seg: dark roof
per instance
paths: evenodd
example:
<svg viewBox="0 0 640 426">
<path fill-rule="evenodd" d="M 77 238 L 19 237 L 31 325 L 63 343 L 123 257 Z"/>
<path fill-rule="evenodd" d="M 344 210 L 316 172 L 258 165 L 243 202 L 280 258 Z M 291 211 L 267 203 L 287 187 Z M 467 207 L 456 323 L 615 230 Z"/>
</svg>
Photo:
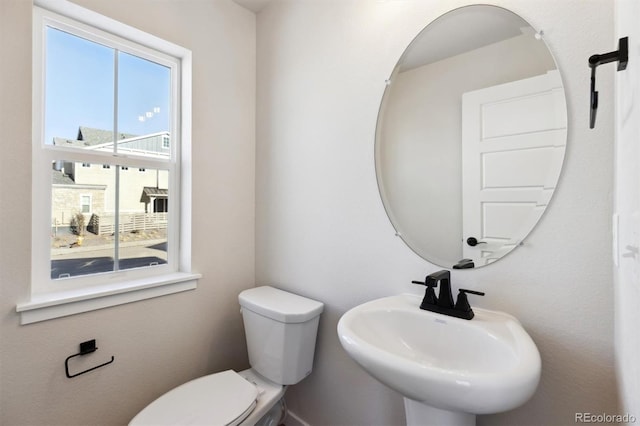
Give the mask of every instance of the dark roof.
<svg viewBox="0 0 640 426">
<path fill-rule="evenodd" d="M 111 142 L 113 141 L 113 131 L 80 126 L 78 132 L 77 139 L 81 141 L 87 142 L 91 145 L 93 145 Z M 137 135 L 122 133 L 118 133 L 118 140 L 130 138 L 137 136 Z"/>
<path fill-rule="evenodd" d="M 65 185 L 72 185 L 76 183 L 68 175 L 64 174 L 60 171 L 54 170 L 52 170 L 52 184 Z"/>
<path fill-rule="evenodd" d="M 76 140 L 68 139 L 64 138 L 54 137 L 54 145 L 57 146 L 78 147 L 84 147 L 92 145 L 87 141 Z"/>
<path fill-rule="evenodd" d="M 113 131 L 80 126 L 78 132 L 76 140 L 64 138 L 55 137 L 53 142 L 55 146 L 81 147 L 81 148 L 112 142 L 113 140 Z M 118 133 L 118 140 L 136 137 L 137 135 L 122 133 Z"/>
<path fill-rule="evenodd" d="M 164 197 L 168 197 L 168 189 L 162 189 L 154 187 L 144 187 L 143 190 L 143 194 L 148 197 L 158 197 L 162 198 Z"/>
</svg>

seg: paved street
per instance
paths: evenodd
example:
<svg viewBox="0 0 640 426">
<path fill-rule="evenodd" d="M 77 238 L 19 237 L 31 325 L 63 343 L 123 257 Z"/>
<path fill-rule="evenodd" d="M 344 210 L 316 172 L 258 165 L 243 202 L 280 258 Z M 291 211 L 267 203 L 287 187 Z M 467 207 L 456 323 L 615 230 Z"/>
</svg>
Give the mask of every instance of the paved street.
<svg viewBox="0 0 640 426">
<path fill-rule="evenodd" d="M 113 271 L 114 265 L 114 248 L 111 244 L 106 246 L 81 247 L 60 249 L 52 249 L 51 264 L 51 279 L 60 278 L 96 273 Z M 128 269 L 166 263 L 166 240 L 150 240 L 121 244 L 120 253 L 119 269 Z"/>
</svg>

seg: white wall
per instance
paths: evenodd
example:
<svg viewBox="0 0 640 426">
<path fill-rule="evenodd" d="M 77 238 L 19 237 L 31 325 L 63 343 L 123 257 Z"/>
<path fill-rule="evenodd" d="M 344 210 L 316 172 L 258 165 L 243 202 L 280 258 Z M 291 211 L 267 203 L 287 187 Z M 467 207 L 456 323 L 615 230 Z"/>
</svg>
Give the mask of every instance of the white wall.
<svg viewBox="0 0 640 426">
<path fill-rule="evenodd" d="M 125 424 L 155 397 L 186 380 L 217 370 L 248 367 L 237 293 L 254 285 L 255 81 L 255 15 L 228 0 L 205 1 L 107 0 L 76 0 L 81 5 L 193 50 L 193 216 L 192 267 L 203 275 L 197 290 L 20 327 L 15 306 L 29 295 L 31 182 L 30 158 L 31 134 L 31 2 L 26 0 L 0 0 L 0 136 L 3 164 L 0 174 L 0 425 L 52 425 Z M 115 355 L 115 364 L 70 380 L 64 376 L 64 359 L 77 351 L 79 342 L 95 337 L 99 349 L 89 362 L 106 360 Z"/>
<path fill-rule="evenodd" d="M 290 409 L 312 425 L 397 425 L 405 421 L 401 397 L 369 377 L 341 349 L 335 329 L 339 317 L 347 310 L 364 301 L 401 292 L 421 292 L 409 283 L 439 269 L 418 257 L 395 236 L 379 199 L 374 170 L 373 145 L 378 108 L 386 80 L 407 44 L 430 20 L 470 0 L 395 1 L 351 0 L 321 2 L 278 0 L 258 14 L 258 68 L 256 213 L 256 283 L 273 284 L 327 303 L 321 320 L 314 372 L 303 382 L 287 391 Z M 486 291 L 486 297 L 472 299 L 474 305 L 510 312 L 518 317 L 540 348 L 543 364 L 542 381 L 531 402 L 511 412 L 478 418 L 478 425 L 574 425 L 574 412 L 618 413 L 613 347 L 613 312 L 611 240 L 613 137 L 613 69 L 602 69 L 597 77 L 601 95 L 597 129 L 588 130 L 589 74 L 587 59 L 591 54 L 610 51 L 615 45 L 613 35 L 613 4 L 602 0 L 497 0 L 490 2 L 511 9 L 543 32 L 565 80 L 569 121 L 567 153 L 559 186 L 545 216 L 522 246 L 498 263 L 478 270 L 453 271 L 453 285 Z"/>
<path fill-rule="evenodd" d="M 640 311 L 637 306 L 640 299 L 640 208 L 640 117 L 640 29 L 637 24 L 640 19 L 640 3 L 635 0 L 622 0 L 617 3 L 617 38 L 629 36 L 629 61 L 627 70 L 616 73 L 616 129 L 615 212 L 618 216 L 618 238 L 613 240 L 617 251 L 617 261 L 614 265 L 614 280 L 616 288 L 616 353 L 617 369 L 621 399 L 621 411 L 635 415 L 640 420 L 640 365 L 637 360 L 640 349 L 640 334 L 638 328 L 640 321 Z M 605 66 L 615 68 L 614 64 Z"/>
<path fill-rule="evenodd" d="M 384 185 L 386 207 L 396 229 L 413 249 L 438 265 L 452 265 L 464 257 L 461 243 L 463 239 L 462 228 L 462 94 L 471 91 L 544 74 L 556 67 L 545 45 L 529 34 L 511 38 L 436 62 L 399 73 L 394 76 L 385 96 L 384 119 L 379 118 L 377 134 L 383 142 L 376 145 L 378 177 Z"/>
</svg>

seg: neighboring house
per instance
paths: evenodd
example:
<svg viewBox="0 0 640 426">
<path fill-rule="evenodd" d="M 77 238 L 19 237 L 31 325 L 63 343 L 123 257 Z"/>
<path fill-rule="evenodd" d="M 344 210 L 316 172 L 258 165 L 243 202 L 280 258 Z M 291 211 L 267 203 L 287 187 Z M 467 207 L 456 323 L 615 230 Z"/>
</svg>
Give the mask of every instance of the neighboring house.
<svg viewBox="0 0 640 426">
<path fill-rule="evenodd" d="M 84 214 L 87 224 L 92 217 L 99 217 L 112 222 L 115 209 L 116 194 L 115 181 L 115 169 L 107 165 L 82 163 L 61 160 L 52 165 L 52 225 L 69 225 L 72 216 L 80 212 Z M 168 171 L 120 167 L 119 210 L 122 215 L 144 213 L 166 213 L 168 209 Z M 170 140 L 168 132 L 138 136 L 127 134 L 120 134 L 117 143 L 117 152 L 134 154 L 149 157 L 170 157 Z M 54 145 L 97 150 L 114 151 L 113 132 L 85 127 L 79 127 L 77 139 L 54 138 Z"/>
</svg>

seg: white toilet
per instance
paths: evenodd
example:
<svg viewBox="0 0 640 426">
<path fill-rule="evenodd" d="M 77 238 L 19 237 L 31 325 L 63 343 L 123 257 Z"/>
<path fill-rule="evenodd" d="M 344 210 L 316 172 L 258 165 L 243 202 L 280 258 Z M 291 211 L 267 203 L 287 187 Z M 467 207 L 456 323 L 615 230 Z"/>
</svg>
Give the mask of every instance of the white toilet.
<svg viewBox="0 0 640 426">
<path fill-rule="evenodd" d="M 283 396 L 287 385 L 296 384 L 310 374 L 312 369 L 319 316 L 323 309 L 323 303 L 267 286 L 242 291 L 239 296 L 246 337 L 249 359 L 252 368 L 237 373 L 229 370 L 195 379 L 168 392 L 151 403 L 131 420 L 130 426 L 151 425 L 255 425 L 274 426 L 279 425 L 284 413 Z"/>
</svg>

